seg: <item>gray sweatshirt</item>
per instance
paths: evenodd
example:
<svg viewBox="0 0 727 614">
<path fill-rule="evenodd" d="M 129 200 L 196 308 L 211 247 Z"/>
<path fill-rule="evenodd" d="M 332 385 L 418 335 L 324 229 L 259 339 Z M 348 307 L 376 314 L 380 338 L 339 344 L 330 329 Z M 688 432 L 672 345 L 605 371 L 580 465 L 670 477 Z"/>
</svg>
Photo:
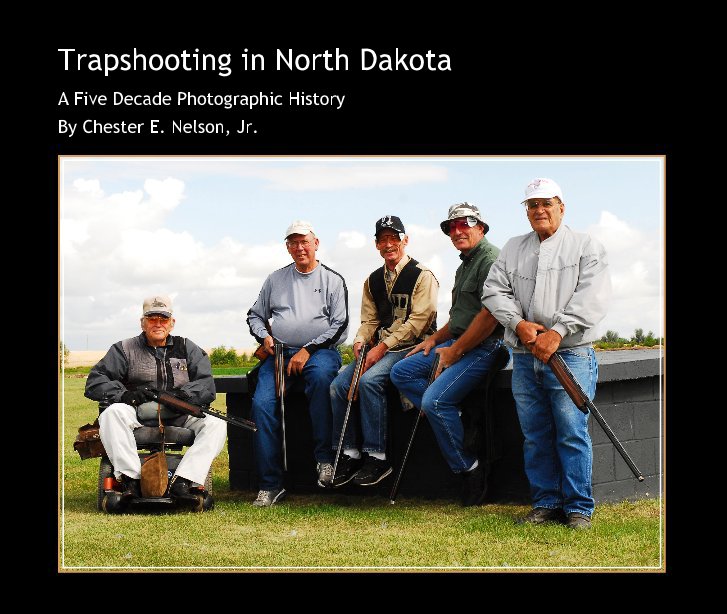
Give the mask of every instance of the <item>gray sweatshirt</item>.
<svg viewBox="0 0 727 614">
<path fill-rule="evenodd" d="M 505 328 L 505 340 L 515 351 L 526 352 L 514 330 L 522 319 L 543 324 L 548 329 L 552 328 L 562 336 L 560 348 L 590 345 L 597 337 L 595 327 L 605 316 L 611 293 L 611 283 L 605 248 L 588 234 L 573 232 L 568 226 L 562 224 L 552 236 L 541 242 L 536 232 L 514 237 L 508 241 L 491 268 L 483 288 L 482 303 Z"/>
<path fill-rule="evenodd" d="M 272 318 L 271 329 L 274 338 L 289 347 L 298 348 L 305 347 L 311 354 L 322 348 L 332 349 L 345 341 L 349 323 L 348 296 L 345 281 L 341 275 L 319 262 L 315 269 L 309 273 L 300 273 L 293 263 L 270 274 L 264 283 L 257 300 L 247 314 L 247 321 L 251 334 L 260 342 L 269 335 L 265 324 Z"/>
</svg>

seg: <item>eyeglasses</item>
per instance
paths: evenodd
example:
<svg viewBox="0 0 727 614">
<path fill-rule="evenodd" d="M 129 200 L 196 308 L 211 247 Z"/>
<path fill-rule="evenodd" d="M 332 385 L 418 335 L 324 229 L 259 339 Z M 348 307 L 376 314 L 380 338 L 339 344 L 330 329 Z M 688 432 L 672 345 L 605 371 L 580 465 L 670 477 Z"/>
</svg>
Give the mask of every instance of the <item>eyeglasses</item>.
<svg viewBox="0 0 727 614">
<path fill-rule="evenodd" d="M 533 211 L 537 209 L 542 206 L 545 210 L 549 210 L 553 207 L 555 203 L 548 199 L 541 202 L 537 202 L 527 201 L 525 205 L 529 211 Z"/>
<path fill-rule="evenodd" d="M 151 316 L 145 316 L 145 318 L 148 322 L 155 323 L 167 323 L 171 320 L 170 316 L 160 315 L 153 315 Z"/>
<path fill-rule="evenodd" d="M 376 238 L 376 245 L 383 245 L 389 242 L 393 244 L 397 244 L 401 243 L 402 239 L 403 233 L 401 233 L 396 235 L 386 234 Z"/>
<path fill-rule="evenodd" d="M 448 233 L 451 234 L 458 231 L 465 231 L 477 225 L 477 220 L 473 217 L 468 216 L 468 217 L 461 219 L 456 219 L 449 222 L 448 229 Z"/>
<path fill-rule="evenodd" d="M 292 249 L 296 249 L 300 247 L 307 249 L 312 245 L 311 241 L 306 239 L 301 241 L 286 241 L 287 246 Z"/>
</svg>

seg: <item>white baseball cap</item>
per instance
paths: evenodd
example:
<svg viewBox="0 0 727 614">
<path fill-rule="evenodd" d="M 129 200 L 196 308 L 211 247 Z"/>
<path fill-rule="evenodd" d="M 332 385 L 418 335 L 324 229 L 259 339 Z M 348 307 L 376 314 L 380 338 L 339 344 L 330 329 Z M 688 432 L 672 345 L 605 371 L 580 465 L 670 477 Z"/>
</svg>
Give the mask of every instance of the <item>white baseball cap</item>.
<svg viewBox="0 0 727 614">
<path fill-rule="evenodd" d="M 286 240 L 291 234 L 297 234 L 306 235 L 310 233 L 315 233 L 314 229 L 311 223 L 307 221 L 301 220 L 294 220 L 291 225 L 287 228 L 285 236 Z"/>
<path fill-rule="evenodd" d="M 551 179 L 547 178 L 535 178 L 525 187 L 525 199 L 521 202 L 525 203 L 528 199 L 543 198 L 545 199 L 557 196 L 561 201 L 563 200 L 562 191 L 559 185 Z"/>
</svg>

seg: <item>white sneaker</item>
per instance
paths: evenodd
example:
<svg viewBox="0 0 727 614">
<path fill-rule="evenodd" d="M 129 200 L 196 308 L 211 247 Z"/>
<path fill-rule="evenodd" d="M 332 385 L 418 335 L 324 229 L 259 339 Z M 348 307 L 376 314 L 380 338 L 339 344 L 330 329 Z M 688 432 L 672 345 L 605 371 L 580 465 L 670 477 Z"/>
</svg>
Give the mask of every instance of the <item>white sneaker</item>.
<svg viewBox="0 0 727 614">
<path fill-rule="evenodd" d="M 253 506 L 262 507 L 272 506 L 284 498 L 286 493 L 285 489 L 283 489 L 270 491 L 260 490 L 255 501 L 252 504 Z"/>
<path fill-rule="evenodd" d="M 330 463 L 317 463 L 316 467 L 318 474 L 318 479 L 317 483 L 319 487 L 324 488 L 330 487 L 332 483 L 333 477 L 333 465 Z"/>
</svg>

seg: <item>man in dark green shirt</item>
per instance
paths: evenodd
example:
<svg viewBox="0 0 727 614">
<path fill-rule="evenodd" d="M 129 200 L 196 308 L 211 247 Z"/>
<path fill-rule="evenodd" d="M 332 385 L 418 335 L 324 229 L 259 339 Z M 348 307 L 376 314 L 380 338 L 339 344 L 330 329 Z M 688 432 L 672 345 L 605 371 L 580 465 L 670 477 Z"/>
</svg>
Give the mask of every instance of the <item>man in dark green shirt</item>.
<svg viewBox="0 0 727 614">
<path fill-rule="evenodd" d="M 482 504 L 486 487 L 484 469 L 478 459 L 464 450 L 464 427 L 460 416 L 459 404 L 482 380 L 491 367 L 503 345 L 503 328 L 487 309 L 481 307 L 482 288 L 491 266 L 501 251 L 484 237 L 490 228 L 482 218 L 477 207 L 464 201 L 450 207 L 447 219 L 440 224 L 442 231 L 449 236 L 455 248 L 459 250 L 462 263 L 456 271 L 449 322 L 410 351 L 405 359 L 393 366 L 390 377 L 401 393 L 426 414 L 444 457 L 452 471 L 463 476 L 462 505 L 468 506 Z M 435 381 L 428 387 L 428 377 L 436 353 L 440 359 Z"/>
</svg>

